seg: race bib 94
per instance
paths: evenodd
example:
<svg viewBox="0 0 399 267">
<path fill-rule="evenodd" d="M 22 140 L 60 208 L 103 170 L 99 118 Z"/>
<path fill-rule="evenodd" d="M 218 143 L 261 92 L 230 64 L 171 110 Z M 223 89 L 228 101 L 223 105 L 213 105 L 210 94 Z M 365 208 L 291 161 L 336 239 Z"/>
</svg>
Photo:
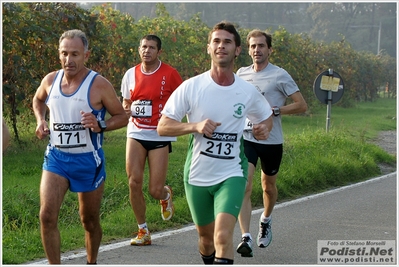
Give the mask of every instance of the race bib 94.
<svg viewBox="0 0 399 267">
<path fill-rule="evenodd" d="M 132 116 L 136 118 L 151 118 L 152 116 L 152 100 L 135 100 L 137 101 L 133 101 L 132 106 L 131 105 Z"/>
</svg>

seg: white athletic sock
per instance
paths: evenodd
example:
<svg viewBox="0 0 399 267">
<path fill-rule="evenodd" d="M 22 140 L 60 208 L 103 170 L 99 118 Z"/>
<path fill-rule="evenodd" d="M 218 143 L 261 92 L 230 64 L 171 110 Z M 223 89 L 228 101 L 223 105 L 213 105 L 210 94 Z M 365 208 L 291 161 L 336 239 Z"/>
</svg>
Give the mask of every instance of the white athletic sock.
<svg viewBox="0 0 399 267">
<path fill-rule="evenodd" d="M 241 237 L 249 237 L 252 241 L 252 237 L 250 233 L 245 233 L 241 235 L 243 236 Z"/>
<path fill-rule="evenodd" d="M 144 229 L 148 231 L 148 228 L 146 222 L 142 223 L 144 224 L 138 224 L 139 229 Z"/>
<path fill-rule="evenodd" d="M 262 212 L 261 219 L 261 221 L 265 223 L 267 223 L 271 218 L 271 216 L 267 217 L 266 218 Z"/>
</svg>

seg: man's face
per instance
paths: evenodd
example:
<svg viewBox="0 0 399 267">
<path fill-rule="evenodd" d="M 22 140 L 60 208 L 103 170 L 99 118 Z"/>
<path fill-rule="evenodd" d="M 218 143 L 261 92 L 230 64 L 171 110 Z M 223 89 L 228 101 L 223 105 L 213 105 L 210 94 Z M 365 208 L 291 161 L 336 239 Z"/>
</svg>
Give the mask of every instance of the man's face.
<svg viewBox="0 0 399 267">
<path fill-rule="evenodd" d="M 141 42 L 140 47 L 138 48 L 140 56 L 141 59 L 143 63 L 153 63 L 157 61 L 159 56 L 160 52 L 157 47 L 157 42 L 153 40 L 149 40 L 143 39 Z"/>
<path fill-rule="evenodd" d="M 241 50 L 241 47 L 237 47 L 234 39 L 234 35 L 224 30 L 217 30 L 212 33 L 210 42 L 208 45 L 207 50 L 211 57 L 212 61 L 218 65 L 222 66 L 226 66 L 230 64 L 234 61 L 235 57 L 238 56 Z"/>
<path fill-rule="evenodd" d="M 248 52 L 252 59 L 254 63 L 260 64 L 265 62 L 269 60 L 269 57 L 272 51 L 272 48 L 268 48 L 268 46 L 266 42 L 266 37 L 262 36 L 257 36 L 259 37 L 251 37 L 249 40 L 249 48 Z"/>
<path fill-rule="evenodd" d="M 66 38 L 62 40 L 59 46 L 59 56 L 60 62 L 64 71 L 66 75 L 74 76 L 84 68 L 85 68 L 84 64 L 88 59 L 89 55 L 89 51 L 85 51 L 84 46 L 82 40 L 78 37 L 73 38 Z"/>
</svg>

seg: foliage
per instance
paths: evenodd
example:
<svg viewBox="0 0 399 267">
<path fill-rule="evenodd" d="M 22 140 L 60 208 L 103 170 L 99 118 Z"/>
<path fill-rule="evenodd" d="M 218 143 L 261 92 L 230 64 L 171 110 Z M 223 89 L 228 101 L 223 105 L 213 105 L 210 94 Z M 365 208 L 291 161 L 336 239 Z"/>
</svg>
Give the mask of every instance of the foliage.
<svg viewBox="0 0 399 267">
<path fill-rule="evenodd" d="M 144 17 L 134 26 L 135 31 L 147 34 L 154 34 L 159 36 L 162 41 L 162 49 L 161 60 L 169 64 L 170 64 L 178 70 L 183 79 L 186 79 L 202 72 L 209 68 L 208 57 L 206 51 L 206 45 L 209 28 L 202 23 L 196 15 L 188 22 L 175 20 L 171 17 L 162 4 L 158 4 L 157 17 L 152 19 Z M 139 61 L 139 58 L 137 58 L 136 65 Z"/>
<path fill-rule="evenodd" d="M 235 22 L 243 28 L 276 28 L 282 26 L 292 33 L 301 34 L 308 34 L 314 41 L 328 43 L 341 40 L 343 35 L 355 50 L 376 53 L 380 45 L 379 52 L 383 50 L 392 57 L 396 57 L 396 35 L 397 31 L 396 14 L 397 3 L 393 2 L 350 2 L 346 3 L 342 2 L 283 2 L 255 1 L 253 2 L 236 2 L 232 3 L 210 2 L 197 3 L 193 2 L 181 2 L 177 3 L 167 2 L 163 4 L 174 19 L 189 21 L 194 14 L 198 14 L 201 20 L 210 27 L 222 19 L 221 18 Z M 153 18 L 157 16 L 156 8 L 158 4 L 150 1 L 146 3 L 142 2 L 116 2 L 113 7 L 131 15 L 138 20 L 144 17 Z M 82 2 L 81 6 L 87 8 L 98 5 L 99 3 Z"/>
<path fill-rule="evenodd" d="M 47 73 L 60 68 L 57 56 L 58 38 L 66 29 L 79 28 L 86 32 L 90 42 L 91 55 L 86 66 L 98 72 L 105 77 L 113 84 L 118 95 L 120 95 L 120 83 L 125 72 L 131 67 L 140 62 L 137 47 L 142 36 L 152 33 L 160 36 L 163 42 L 161 60 L 175 67 L 184 79 L 191 77 L 209 69 L 210 64 L 206 49 L 207 36 L 210 29 L 202 20 L 200 14 L 193 15 L 188 21 L 175 19 L 167 12 L 165 4 L 157 3 L 153 18 L 143 17 L 136 21 L 131 15 L 112 8 L 110 4 L 95 5 L 91 10 L 83 9 L 73 3 L 3 3 L 3 115 L 11 126 L 16 141 L 20 141 L 19 132 L 28 130 L 27 123 L 32 120 L 32 97 L 41 80 Z M 316 42 L 307 34 L 292 34 L 283 27 L 279 27 L 273 34 L 273 52 L 271 62 L 286 69 L 297 83 L 309 106 L 309 115 L 319 104 L 313 94 L 313 83 L 319 73 L 331 67 L 343 77 L 345 92 L 343 98 L 337 105 L 354 106 L 357 101 L 374 101 L 378 96 L 378 90 L 387 90 L 391 97 L 396 96 L 396 62 L 383 51 L 377 56 L 370 53 L 354 51 L 344 37 L 338 42 L 334 41 L 330 43 Z M 242 37 L 243 53 L 237 58 L 235 69 L 252 63 L 247 53 L 245 37 L 250 29 L 237 27 Z"/>
<path fill-rule="evenodd" d="M 116 89 L 120 88 L 120 83 L 125 72 L 129 68 L 136 62 L 130 60 L 132 59 L 136 59 L 138 54 L 136 49 L 138 40 L 138 32 L 133 30 L 134 20 L 131 16 L 123 14 L 118 11 L 113 9 L 108 4 L 104 4 L 96 7 L 92 10 L 92 14 L 96 14 L 97 19 L 96 22 L 98 29 L 98 34 L 97 38 L 93 39 L 90 49 L 92 52 L 91 61 L 92 63 L 90 67 L 108 79 L 113 84 Z M 121 90 L 116 90 L 119 95 Z"/>
<path fill-rule="evenodd" d="M 74 28 L 79 28 L 86 32 L 90 39 L 96 31 L 93 14 L 83 9 L 77 8 L 76 4 L 68 3 L 10 3 L 3 3 L 3 104 L 4 108 L 3 113 L 12 124 L 16 140 L 19 140 L 17 125 L 17 118 L 27 124 L 32 118 L 31 108 L 33 95 L 41 80 L 46 74 L 56 69 L 60 68 L 57 58 L 58 40 L 63 31 Z"/>
</svg>

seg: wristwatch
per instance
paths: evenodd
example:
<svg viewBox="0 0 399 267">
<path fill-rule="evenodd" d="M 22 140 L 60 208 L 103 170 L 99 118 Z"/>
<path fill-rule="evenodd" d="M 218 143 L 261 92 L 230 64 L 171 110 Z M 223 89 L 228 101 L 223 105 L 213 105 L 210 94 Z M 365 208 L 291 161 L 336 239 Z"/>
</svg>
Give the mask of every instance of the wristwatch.
<svg viewBox="0 0 399 267">
<path fill-rule="evenodd" d="M 100 133 L 104 132 L 107 127 L 105 121 L 103 120 L 98 120 L 98 126 L 99 126 L 101 130 Z"/>
<path fill-rule="evenodd" d="M 279 116 L 280 114 L 280 108 L 276 106 L 275 105 L 272 109 L 274 117 L 275 116 Z"/>
</svg>

